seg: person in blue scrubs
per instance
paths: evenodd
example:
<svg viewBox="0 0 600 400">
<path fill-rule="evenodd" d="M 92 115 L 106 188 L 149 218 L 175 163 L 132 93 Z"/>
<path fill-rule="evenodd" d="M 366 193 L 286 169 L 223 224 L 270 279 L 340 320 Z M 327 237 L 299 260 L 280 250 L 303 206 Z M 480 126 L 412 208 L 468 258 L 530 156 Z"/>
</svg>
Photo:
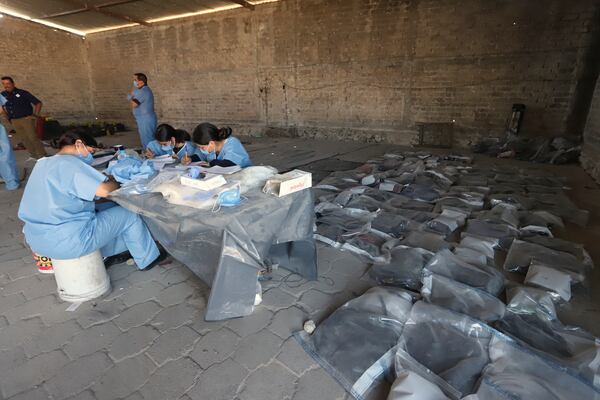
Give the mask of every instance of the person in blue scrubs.
<svg viewBox="0 0 600 400">
<path fill-rule="evenodd" d="M 228 127 L 218 128 L 214 125 L 209 123 L 201 123 L 195 129 L 193 133 L 193 141 L 197 147 L 197 151 L 192 158 L 192 161 L 198 160 L 207 162 L 211 167 L 216 165 L 224 167 L 232 166 L 236 165 L 244 168 L 252 165 L 250 158 L 240 140 L 231 136 L 232 130 Z"/>
<path fill-rule="evenodd" d="M 19 181 L 15 157 L 13 151 L 11 142 L 10 142 L 6 128 L 0 123 L 0 176 L 4 181 L 6 190 L 15 190 L 19 188 Z"/>
<path fill-rule="evenodd" d="M 155 140 L 151 141 L 147 146 L 145 152 L 146 157 L 151 159 L 157 156 L 170 155 L 174 155 L 174 147 L 176 143 L 176 131 L 170 124 L 160 124 L 157 128 L 155 134 Z"/>
<path fill-rule="evenodd" d="M 140 137 L 143 148 L 145 149 L 149 143 L 153 140 L 157 125 L 157 118 L 154 109 L 154 98 L 152 90 L 147 85 L 147 78 L 145 74 L 141 73 L 134 74 L 133 86 L 134 88 L 128 96 L 129 101 L 137 124 Z"/>
<path fill-rule="evenodd" d="M 191 138 L 187 131 L 181 129 L 177 129 L 176 132 L 175 145 L 173 150 L 178 159 L 183 160 L 189 160 L 191 156 L 195 154 L 197 150 L 195 145 L 191 142 Z"/>
<path fill-rule="evenodd" d="M 195 154 L 197 150 L 193 143 L 189 140 L 191 139 L 189 135 L 185 130 L 175 129 L 170 125 L 166 124 L 162 124 L 157 127 L 157 130 L 155 136 L 156 139 L 149 143 L 146 149 L 145 154 L 147 158 L 151 159 L 157 156 L 170 155 L 175 159 L 180 159 L 185 165 L 191 161 L 191 156 Z"/>
<path fill-rule="evenodd" d="M 99 249 L 104 257 L 116 256 L 129 251 L 139 269 L 146 270 L 156 265 L 166 257 L 166 253 L 161 253 L 140 216 L 119 206 L 96 212 L 94 199 L 108 197 L 111 192 L 119 188 L 119 184 L 91 167 L 93 149 L 87 145 L 82 137 L 75 132 L 64 133 L 59 140 L 60 151 L 55 156 L 43 158 L 37 162 L 26 185 L 17 216 L 25 223 L 23 231 L 27 242 L 33 251 L 54 259 L 73 259 L 89 254 Z"/>
</svg>

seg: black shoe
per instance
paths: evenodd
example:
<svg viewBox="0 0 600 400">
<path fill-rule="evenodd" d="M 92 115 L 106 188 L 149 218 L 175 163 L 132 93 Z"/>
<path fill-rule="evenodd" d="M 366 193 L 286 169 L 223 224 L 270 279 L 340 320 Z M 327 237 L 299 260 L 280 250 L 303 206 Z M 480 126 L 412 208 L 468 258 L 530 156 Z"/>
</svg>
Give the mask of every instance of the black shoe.
<svg viewBox="0 0 600 400">
<path fill-rule="evenodd" d="M 113 265 L 124 263 L 132 257 L 129 251 L 125 251 L 125 252 L 111 256 L 105 258 L 104 260 L 104 264 L 107 269 Z"/>
<path fill-rule="evenodd" d="M 151 269 L 165 260 L 169 255 L 166 251 L 161 250 L 158 257 L 149 265 L 145 268 L 141 270 L 143 271 L 147 271 Z"/>
</svg>

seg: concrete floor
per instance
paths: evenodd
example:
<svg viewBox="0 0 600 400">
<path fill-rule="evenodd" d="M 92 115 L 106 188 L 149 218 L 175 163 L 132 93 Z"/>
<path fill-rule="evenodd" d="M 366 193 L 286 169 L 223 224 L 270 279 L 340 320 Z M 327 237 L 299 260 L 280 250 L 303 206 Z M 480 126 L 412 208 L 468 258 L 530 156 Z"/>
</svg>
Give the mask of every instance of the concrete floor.
<svg viewBox="0 0 600 400">
<path fill-rule="evenodd" d="M 66 311 L 70 304 L 59 301 L 53 277 L 38 274 L 29 251 L 25 246 L 16 214 L 22 190 L 13 192 L 0 191 L 0 239 L 0 397 L 13 400 L 64 399 L 106 400 L 121 399 L 226 399 L 255 400 L 278 399 L 350 399 L 349 395 L 303 351 L 291 336 L 309 318 L 320 320 L 345 301 L 362 293 L 367 284 L 359 278 L 368 266 L 352 255 L 319 244 L 318 254 L 320 278 L 318 282 L 304 282 L 279 269 L 273 280 L 264 285 L 264 301 L 250 317 L 222 322 L 205 323 L 202 317 L 209 288 L 175 260 L 145 273 L 125 264 L 110 269 L 113 292 L 99 301 L 85 303 L 73 311 Z M 284 170 L 298 167 L 312 171 L 316 182 L 334 170 L 349 169 L 382 153 L 407 150 L 399 146 L 261 138 L 249 140 L 247 147 L 255 164 L 268 164 Z M 573 189 L 569 195 L 580 207 L 592 211 L 587 229 L 570 225 L 556 236 L 585 244 L 596 264 L 600 262 L 600 188 L 577 166 L 547 166 L 477 157 L 479 165 L 518 164 L 525 168 L 538 168 L 568 177 Z M 561 315 L 563 322 L 577 324 L 600 337 L 600 294 L 594 290 L 599 284 L 599 273 L 594 271 L 590 292 L 577 292 L 571 304 Z M 137 137 L 133 134 L 99 139 L 107 145 L 137 143 Z M 24 166 L 25 152 L 18 152 L 19 165 Z"/>
</svg>

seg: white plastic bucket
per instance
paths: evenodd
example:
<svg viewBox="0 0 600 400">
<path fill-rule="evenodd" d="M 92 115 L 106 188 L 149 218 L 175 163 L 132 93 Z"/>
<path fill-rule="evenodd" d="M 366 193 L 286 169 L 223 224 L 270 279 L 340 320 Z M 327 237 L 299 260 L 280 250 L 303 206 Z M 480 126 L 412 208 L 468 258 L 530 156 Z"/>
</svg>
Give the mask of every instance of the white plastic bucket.
<svg viewBox="0 0 600 400">
<path fill-rule="evenodd" d="M 52 259 L 58 294 L 62 300 L 70 302 L 84 302 L 101 296 L 111 290 L 110 280 L 103 262 L 103 259 L 99 250 L 75 259 L 62 260 Z"/>
</svg>

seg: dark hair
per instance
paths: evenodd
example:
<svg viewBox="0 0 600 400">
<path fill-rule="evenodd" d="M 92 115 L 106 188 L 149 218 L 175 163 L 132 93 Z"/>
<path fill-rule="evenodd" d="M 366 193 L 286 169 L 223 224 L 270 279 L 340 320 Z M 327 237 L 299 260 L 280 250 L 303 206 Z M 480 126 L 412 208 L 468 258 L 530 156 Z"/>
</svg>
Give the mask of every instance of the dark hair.
<svg viewBox="0 0 600 400">
<path fill-rule="evenodd" d="M 163 142 L 170 141 L 172 137 L 173 137 L 177 138 L 175 129 L 170 125 L 168 124 L 161 124 L 156 128 L 155 135 L 155 139 L 160 142 Z"/>
<path fill-rule="evenodd" d="M 175 134 L 175 138 L 177 143 L 181 143 L 184 142 L 192 140 L 189 134 L 186 130 L 180 129 L 176 129 Z"/>
<path fill-rule="evenodd" d="M 4 76 L 0 78 L 0 80 L 6 80 L 10 81 L 13 85 L 14 83 L 14 81 L 12 77 L 8 76 Z"/>
<path fill-rule="evenodd" d="M 135 73 L 134 76 L 136 76 L 137 79 L 141 81 L 146 85 L 148 80 L 146 75 L 142 73 Z"/>
<path fill-rule="evenodd" d="M 193 140 L 196 144 L 203 145 L 207 145 L 211 141 L 222 141 L 228 138 L 233 133 L 230 127 L 217 128 L 216 126 L 210 123 L 201 123 L 194 129 L 193 136 Z"/>
<path fill-rule="evenodd" d="M 87 134 L 80 128 L 76 128 L 68 131 L 61 135 L 57 142 L 57 147 L 61 149 L 68 145 L 74 145 L 77 140 L 81 140 L 86 146 L 97 147 L 97 142 L 92 137 Z"/>
</svg>

